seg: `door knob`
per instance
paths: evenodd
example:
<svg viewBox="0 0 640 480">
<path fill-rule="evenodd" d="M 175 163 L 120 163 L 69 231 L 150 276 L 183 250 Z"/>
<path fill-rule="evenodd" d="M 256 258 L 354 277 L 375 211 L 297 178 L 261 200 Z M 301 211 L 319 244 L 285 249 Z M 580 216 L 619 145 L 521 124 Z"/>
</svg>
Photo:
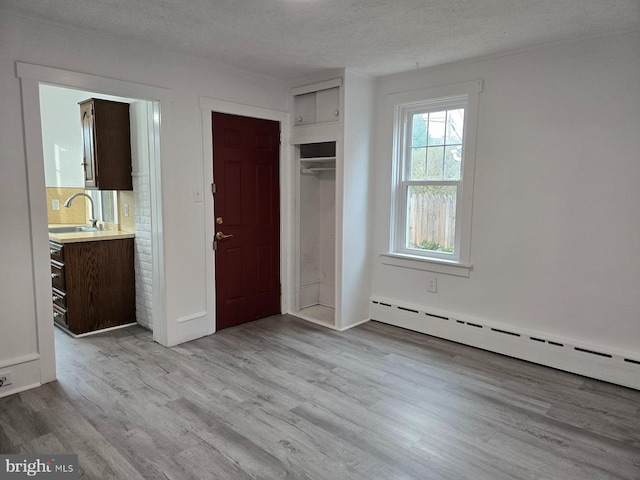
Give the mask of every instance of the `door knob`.
<svg viewBox="0 0 640 480">
<path fill-rule="evenodd" d="M 222 233 L 224 232 L 217 232 L 216 235 L 216 239 L 218 240 L 220 240 L 234 236 L 232 235 L 226 235 Z"/>
</svg>

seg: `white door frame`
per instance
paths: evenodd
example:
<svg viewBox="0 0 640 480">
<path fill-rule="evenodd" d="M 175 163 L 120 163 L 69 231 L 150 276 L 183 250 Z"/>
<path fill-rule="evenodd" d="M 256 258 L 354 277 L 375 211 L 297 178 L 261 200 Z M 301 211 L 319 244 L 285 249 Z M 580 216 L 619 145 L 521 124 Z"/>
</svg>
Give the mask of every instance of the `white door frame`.
<svg viewBox="0 0 640 480">
<path fill-rule="evenodd" d="M 281 300 L 281 313 L 291 313 L 291 289 L 293 274 L 291 254 L 294 243 L 292 239 L 292 225 L 294 205 L 292 149 L 289 144 L 290 128 L 290 114 L 287 112 L 262 108 L 206 97 L 198 97 L 202 115 L 203 163 L 203 177 L 209 185 L 213 179 L 212 112 L 224 113 L 255 118 L 279 121 L 281 132 L 279 175 L 280 175 L 280 277 L 282 287 Z M 206 295 L 208 316 L 207 321 L 207 329 L 209 334 L 216 332 L 215 258 L 213 248 L 208 248 L 206 255 Z M 212 245 L 215 232 L 214 217 L 214 200 L 210 189 L 205 202 L 204 214 L 205 234 L 205 244 Z"/>
<path fill-rule="evenodd" d="M 41 384 L 55 380 L 55 354 L 50 276 L 44 166 L 39 91 L 39 84 L 47 84 L 149 101 L 153 101 L 153 143 L 150 147 L 151 236 L 152 248 L 152 279 L 154 292 L 153 321 L 153 339 L 166 346 L 169 342 L 167 329 L 162 218 L 161 173 L 161 158 L 168 158 L 167 143 L 168 128 L 173 95 L 172 90 L 114 79 L 25 63 L 17 62 L 17 74 L 21 83 L 30 221 L 36 321 Z"/>
</svg>

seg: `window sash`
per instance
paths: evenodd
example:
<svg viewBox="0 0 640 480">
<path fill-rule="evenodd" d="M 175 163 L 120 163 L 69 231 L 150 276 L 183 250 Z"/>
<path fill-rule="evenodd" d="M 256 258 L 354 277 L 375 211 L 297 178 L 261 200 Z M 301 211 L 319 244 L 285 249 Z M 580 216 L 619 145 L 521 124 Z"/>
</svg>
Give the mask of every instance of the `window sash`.
<svg viewBox="0 0 640 480">
<path fill-rule="evenodd" d="M 464 176 L 464 164 L 465 160 L 464 147 L 467 135 L 467 95 L 456 97 L 456 100 L 448 99 L 439 99 L 432 102 L 428 102 L 428 106 L 401 107 L 400 113 L 402 129 L 399 133 L 402 140 L 402 147 L 400 152 L 401 174 L 398 196 L 396 200 L 398 208 L 395 229 L 396 240 L 395 245 L 395 251 L 406 254 L 452 261 L 460 261 L 460 255 L 462 204 L 462 196 Z M 412 139 L 414 115 L 419 114 L 443 111 L 463 108 L 465 115 L 462 141 L 463 149 L 463 154 L 461 162 L 460 178 L 456 180 L 411 180 L 411 153 L 413 148 Z M 456 214 L 454 226 L 455 232 L 454 251 L 451 253 L 417 249 L 408 247 L 407 232 L 409 228 L 408 220 L 408 198 L 409 186 L 449 186 L 456 186 Z"/>
</svg>

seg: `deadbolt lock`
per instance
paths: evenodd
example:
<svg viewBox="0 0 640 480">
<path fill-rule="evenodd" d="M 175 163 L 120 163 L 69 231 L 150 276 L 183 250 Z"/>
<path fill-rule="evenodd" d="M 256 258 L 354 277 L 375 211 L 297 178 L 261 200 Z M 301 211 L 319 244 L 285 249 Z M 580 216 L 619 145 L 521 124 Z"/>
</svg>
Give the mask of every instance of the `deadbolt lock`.
<svg viewBox="0 0 640 480">
<path fill-rule="evenodd" d="M 222 217 L 217 217 L 216 220 L 216 224 L 223 224 L 223 220 Z"/>
</svg>

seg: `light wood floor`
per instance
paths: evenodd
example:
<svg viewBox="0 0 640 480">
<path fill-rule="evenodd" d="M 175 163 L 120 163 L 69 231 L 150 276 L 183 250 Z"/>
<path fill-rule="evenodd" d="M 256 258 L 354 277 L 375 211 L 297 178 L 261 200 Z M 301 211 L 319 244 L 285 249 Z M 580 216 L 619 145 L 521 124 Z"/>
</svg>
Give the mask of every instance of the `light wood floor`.
<svg viewBox="0 0 640 480">
<path fill-rule="evenodd" d="M 75 340 L 60 332 L 56 332 L 59 381 L 0 400 L 0 453 L 79 453 L 82 479 L 316 479 L 325 480 L 354 479 L 536 479 L 640 479 L 640 392 L 569 374 L 373 322 L 340 334 L 284 315 L 254 322 L 168 350 L 152 342 L 150 333 L 138 327 Z"/>
</svg>

